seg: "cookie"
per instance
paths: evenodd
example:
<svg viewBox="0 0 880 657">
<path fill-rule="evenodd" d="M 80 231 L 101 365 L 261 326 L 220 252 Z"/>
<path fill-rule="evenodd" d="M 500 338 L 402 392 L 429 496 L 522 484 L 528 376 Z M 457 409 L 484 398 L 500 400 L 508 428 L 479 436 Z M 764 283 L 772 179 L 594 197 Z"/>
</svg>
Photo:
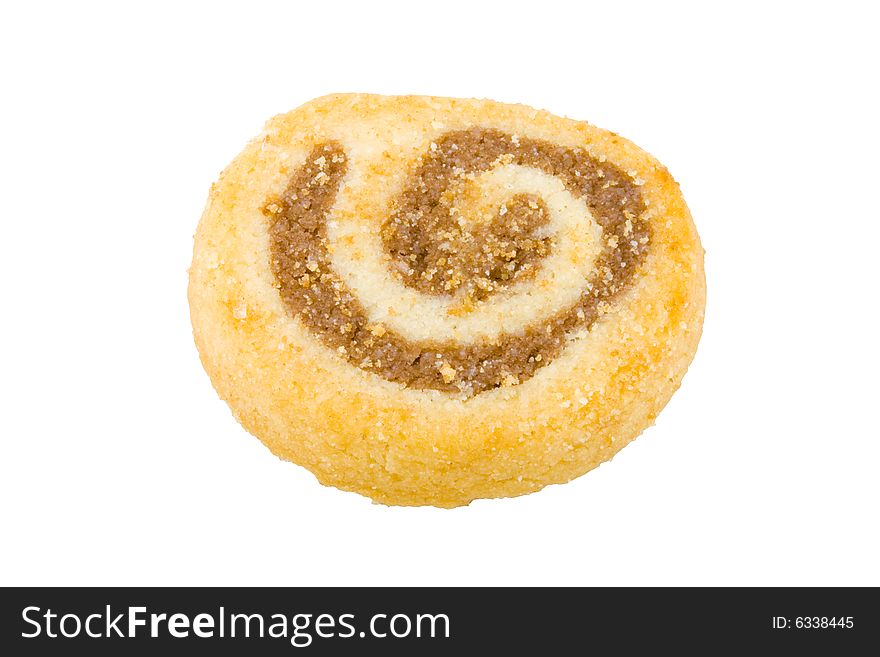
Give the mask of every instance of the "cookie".
<svg viewBox="0 0 880 657">
<path fill-rule="evenodd" d="M 271 120 L 214 184 L 196 234 L 188 295 L 196 345 L 214 386 L 241 424 L 279 456 L 310 469 L 322 483 L 360 493 L 384 504 L 454 507 L 479 498 L 514 496 L 573 479 L 611 457 L 650 424 L 676 390 L 697 348 L 706 298 L 701 244 L 677 184 L 655 159 L 616 134 L 527 107 L 480 100 L 338 94 L 321 98 Z"/>
</svg>

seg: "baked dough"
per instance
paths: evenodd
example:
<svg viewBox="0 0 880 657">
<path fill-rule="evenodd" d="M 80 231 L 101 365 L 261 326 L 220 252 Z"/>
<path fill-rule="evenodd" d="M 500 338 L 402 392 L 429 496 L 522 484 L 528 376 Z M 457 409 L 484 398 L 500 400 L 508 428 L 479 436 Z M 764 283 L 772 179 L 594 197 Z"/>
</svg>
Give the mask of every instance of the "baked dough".
<svg viewBox="0 0 880 657">
<path fill-rule="evenodd" d="M 701 332 L 705 300 L 702 246 L 676 182 L 654 158 L 616 134 L 528 107 L 481 100 L 341 94 L 320 98 L 270 121 L 213 185 L 196 234 L 188 293 L 195 339 L 206 372 L 241 424 L 280 457 L 308 468 L 322 483 L 360 493 L 384 504 L 454 507 L 481 498 L 516 496 L 577 477 L 608 459 L 650 425 L 677 387 L 694 355 Z"/>
</svg>

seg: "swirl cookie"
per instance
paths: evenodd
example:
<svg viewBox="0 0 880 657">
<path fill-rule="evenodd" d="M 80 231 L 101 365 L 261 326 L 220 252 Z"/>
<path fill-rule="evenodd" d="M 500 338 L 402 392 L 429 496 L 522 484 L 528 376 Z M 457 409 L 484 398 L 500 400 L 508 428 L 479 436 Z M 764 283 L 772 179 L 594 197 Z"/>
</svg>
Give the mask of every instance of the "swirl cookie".
<svg viewBox="0 0 880 657">
<path fill-rule="evenodd" d="M 455 506 L 480 498 L 520 495 L 581 475 L 611 457 L 651 423 L 678 386 L 694 354 L 701 332 L 705 294 L 702 247 L 677 185 L 658 161 L 626 140 L 595 127 L 522 106 L 447 98 L 333 95 L 272 119 L 215 183 L 196 234 L 189 295 L 196 344 L 214 386 L 241 423 L 277 455 L 309 468 L 322 483 L 361 493 L 385 504 Z"/>
</svg>

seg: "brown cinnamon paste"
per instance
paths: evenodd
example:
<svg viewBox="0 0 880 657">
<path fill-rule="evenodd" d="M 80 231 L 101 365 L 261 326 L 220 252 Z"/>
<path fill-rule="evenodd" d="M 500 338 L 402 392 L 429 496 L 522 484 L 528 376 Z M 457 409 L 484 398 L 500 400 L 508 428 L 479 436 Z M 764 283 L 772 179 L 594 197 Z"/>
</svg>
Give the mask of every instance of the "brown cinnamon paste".
<svg viewBox="0 0 880 657">
<path fill-rule="evenodd" d="M 439 337 L 431 342 L 414 342 L 387 327 L 371 324 L 363 306 L 329 265 L 325 221 L 347 172 L 347 158 L 342 145 L 332 141 L 317 145 L 281 195 L 267 203 L 263 212 L 270 218 L 271 264 L 283 301 L 323 342 L 357 367 L 410 387 L 472 394 L 525 381 L 560 353 L 571 330 L 590 327 L 600 315 L 600 309 L 630 284 L 648 250 L 649 226 L 642 216 L 645 206 L 639 187 L 631 177 L 609 162 L 601 162 L 582 149 L 557 146 L 548 142 L 513 136 L 494 129 L 475 128 L 447 133 L 433 143 L 393 203 L 382 229 L 382 240 L 391 260 L 392 272 L 407 285 L 429 295 L 461 295 L 479 302 L 509 285 L 532 275 L 553 246 L 553 238 L 535 234 L 550 220 L 544 201 L 530 194 L 515 194 L 486 222 L 460 221 L 453 209 L 456 186 L 467 178 L 503 163 L 532 167 L 559 178 L 574 197 L 582 198 L 603 230 L 603 245 L 590 278 L 577 302 L 551 316 L 491 342 L 463 345 Z"/>
</svg>

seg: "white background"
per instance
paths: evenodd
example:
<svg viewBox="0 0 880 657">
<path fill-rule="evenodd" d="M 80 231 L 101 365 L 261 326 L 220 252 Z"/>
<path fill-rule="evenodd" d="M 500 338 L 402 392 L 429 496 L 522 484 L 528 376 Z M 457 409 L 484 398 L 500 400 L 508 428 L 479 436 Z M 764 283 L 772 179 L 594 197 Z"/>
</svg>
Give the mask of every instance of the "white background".
<svg viewBox="0 0 880 657">
<path fill-rule="evenodd" d="M 399 4 L 326 2 L 222 5 L 214 3 L 4 4 L 0 18 L 0 164 L 2 224 L 0 235 L 0 400 L 0 584 L 314 584 L 651 584 L 880 585 L 877 285 L 878 242 L 878 22 L 867 3 L 681 4 L 413 2 Z M 193 233 L 212 181 L 268 118 L 322 94 L 340 91 L 486 97 L 537 106 L 620 132 L 659 157 L 680 181 L 706 248 L 709 301 L 703 342 L 682 387 L 651 429 L 609 463 L 575 482 L 518 499 L 481 501 L 457 510 L 388 508 L 318 484 L 306 470 L 277 459 L 238 426 L 212 389 L 192 343 L 185 292 Z"/>
</svg>

